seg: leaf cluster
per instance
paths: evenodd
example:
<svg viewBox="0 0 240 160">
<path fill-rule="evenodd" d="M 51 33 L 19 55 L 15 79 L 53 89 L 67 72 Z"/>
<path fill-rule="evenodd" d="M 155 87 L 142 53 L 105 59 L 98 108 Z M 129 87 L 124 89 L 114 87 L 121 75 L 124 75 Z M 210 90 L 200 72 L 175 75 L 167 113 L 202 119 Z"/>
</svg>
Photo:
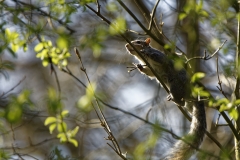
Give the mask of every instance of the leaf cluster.
<svg viewBox="0 0 240 160">
<path fill-rule="evenodd" d="M 49 41 L 44 40 L 36 45 L 34 49 L 37 53 L 36 57 L 41 59 L 42 61 L 42 65 L 45 67 L 49 65 L 49 63 L 53 63 L 54 65 L 58 65 L 59 67 L 63 67 L 67 66 L 68 63 L 67 58 L 69 58 L 71 56 L 67 48 L 63 47 L 60 47 L 60 45 L 63 45 L 64 47 L 65 42 L 63 39 L 60 39 L 58 42 L 58 46 L 54 47 L 51 41 L 47 40 Z"/>
<path fill-rule="evenodd" d="M 65 142 L 69 142 L 73 144 L 76 148 L 78 145 L 78 143 L 75 137 L 79 129 L 79 127 L 77 126 L 72 130 L 68 130 L 66 121 L 65 123 L 64 120 L 64 118 L 66 118 L 69 112 L 70 111 L 64 110 L 59 114 L 58 114 L 54 117 L 49 117 L 45 120 L 44 124 L 45 126 L 49 125 L 49 130 L 51 135 L 56 128 L 57 128 L 57 133 L 58 131 L 57 138 L 61 139 L 60 140 L 60 142 L 64 143 Z"/>
</svg>

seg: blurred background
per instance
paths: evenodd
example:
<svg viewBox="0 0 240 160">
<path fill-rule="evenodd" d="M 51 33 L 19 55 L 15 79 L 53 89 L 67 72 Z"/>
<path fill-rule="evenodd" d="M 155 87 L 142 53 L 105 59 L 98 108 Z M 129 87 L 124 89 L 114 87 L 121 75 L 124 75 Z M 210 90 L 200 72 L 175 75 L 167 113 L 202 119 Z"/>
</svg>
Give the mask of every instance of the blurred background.
<svg viewBox="0 0 240 160">
<path fill-rule="evenodd" d="M 234 61 L 236 52 L 237 28 L 237 15 L 239 11 L 237 1 L 231 0 L 207 1 L 189 0 L 161 0 L 157 6 L 157 0 L 101 0 L 97 1 L 91 0 L 10 0 L 6 1 L 2 0 L 0 7 L 1 14 L 0 27 L 1 31 L 0 36 L 0 148 L 0 159 L 60 159 L 103 160 L 122 159 L 107 143 L 112 145 L 111 141 L 107 140 L 108 134 L 103 128 L 91 103 L 97 108 L 97 104 L 89 86 L 88 76 L 107 122 L 123 153 L 127 155 L 128 159 L 160 159 L 164 157 L 177 139 L 171 134 L 155 128 L 151 123 L 165 128 L 181 137 L 187 133 L 191 124 L 174 103 L 166 100 L 167 94 L 157 81 L 139 73 L 137 69 L 128 72 L 133 64 L 138 62 L 125 49 L 126 40 L 145 39 L 150 37 L 152 46 L 173 57 L 181 66 L 186 61 L 183 56 L 176 58 L 175 52 L 186 54 L 188 58 L 202 56 L 206 50 L 206 55 L 211 55 L 227 40 L 221 49 L 210 60 L 194 59 L 190 61 L 192 68 L 189 72 L 204 72 L 206 75 L 202 82 L 215 99 L 225 97 L 218 88 L 218 74 L 222 82 L 222 89 L 229 100 L 233 91 L 235 78 Z M 227 153 L 234 158 L 234 137 L 231 130 L 225 120 L 215 108 L 210 108 L 206 106 L 208 131 L 222 146 L 226 150 L 222 150 L 206 135 L 201 148 L 205 152 L 197 152 L 191 159 L 218 159 Z M 78 133 L 72 134 L 73 142 L 62 138 L 74 130 Z M 75 53 L 74 47 L 78 49 L 81 59 L 81 62 Z M 49 125 L 57 123 L 50 135 Z M 54 117 L 57 122 L 51 121 L 45 122 L 48 117 Z M 150 16 L 155 5 L 156 7 L 154 18 Z M 154 21 L 151 30 L 147 30 L 152 19 Z M 61 111 L 69 111 L 66 116 Z M 58 133 L 64 133 L 61 138 Z M 212 153 L 215 157 L 208 155 Z"/>
</svg>

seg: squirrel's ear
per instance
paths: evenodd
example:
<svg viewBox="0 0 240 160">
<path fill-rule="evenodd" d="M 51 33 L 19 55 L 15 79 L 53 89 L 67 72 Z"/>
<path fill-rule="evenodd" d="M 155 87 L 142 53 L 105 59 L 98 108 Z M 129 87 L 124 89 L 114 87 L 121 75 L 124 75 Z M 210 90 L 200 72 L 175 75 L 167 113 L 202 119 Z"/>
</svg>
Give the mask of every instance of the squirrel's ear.
<svg viewBox="0 0 240 160">
<path fill-rule="evenodd" d="M 147 38 L 145 41 L 147 45 L 149 45 L 151 40 L 150 38 Z"/>
</svg>

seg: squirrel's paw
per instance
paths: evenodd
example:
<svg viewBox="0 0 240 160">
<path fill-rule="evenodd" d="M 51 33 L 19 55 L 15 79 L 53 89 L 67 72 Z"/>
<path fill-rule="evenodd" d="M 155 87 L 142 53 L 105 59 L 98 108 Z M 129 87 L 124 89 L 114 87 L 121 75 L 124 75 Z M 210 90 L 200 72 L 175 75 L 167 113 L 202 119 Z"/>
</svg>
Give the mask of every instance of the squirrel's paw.
<svg viewBox="0 0 240 160">
<path fill-rule="evenodd" d="M 139 70 L 142 71 L 143 69 L 143 65 L 142 64 L 138 64 L 136 65 Z"/>
</svg>

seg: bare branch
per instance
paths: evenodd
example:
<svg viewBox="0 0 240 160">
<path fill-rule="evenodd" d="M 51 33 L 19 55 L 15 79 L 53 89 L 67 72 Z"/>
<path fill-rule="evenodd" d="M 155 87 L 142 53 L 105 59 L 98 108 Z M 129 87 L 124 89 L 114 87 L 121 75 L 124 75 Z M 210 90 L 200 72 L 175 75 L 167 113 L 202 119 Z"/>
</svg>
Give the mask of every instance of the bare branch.
<svg viewBox="0 0 240 160">
<path fill-rule="evenodd" d="M 151 14 L 150 15 L 151 18 L 148 29 L 150 32 L 153 24 L 153 23 L 156 10 L 157 7 L 160 1 L 161 0 L 158 0 L 154 6 L 154 7 Z"/>
<path fill-rule="evenodd" d="M 200 57 L 193 57 L 187 60 L 185 63 L 187 63 L 192 60 L 195 59 L 199 59 L 208 60 L 212 58 L 215 54 L 219 52 L 220 48 L 221 50 L 224 44 L 225 44 L 227 40 L 226 40 L 220 45 L 222 46 L 218 46 L 220 47 L 211 55 L 207 55 L 206 50 L 204 52 L 204 56 Z"/>
</svg>

